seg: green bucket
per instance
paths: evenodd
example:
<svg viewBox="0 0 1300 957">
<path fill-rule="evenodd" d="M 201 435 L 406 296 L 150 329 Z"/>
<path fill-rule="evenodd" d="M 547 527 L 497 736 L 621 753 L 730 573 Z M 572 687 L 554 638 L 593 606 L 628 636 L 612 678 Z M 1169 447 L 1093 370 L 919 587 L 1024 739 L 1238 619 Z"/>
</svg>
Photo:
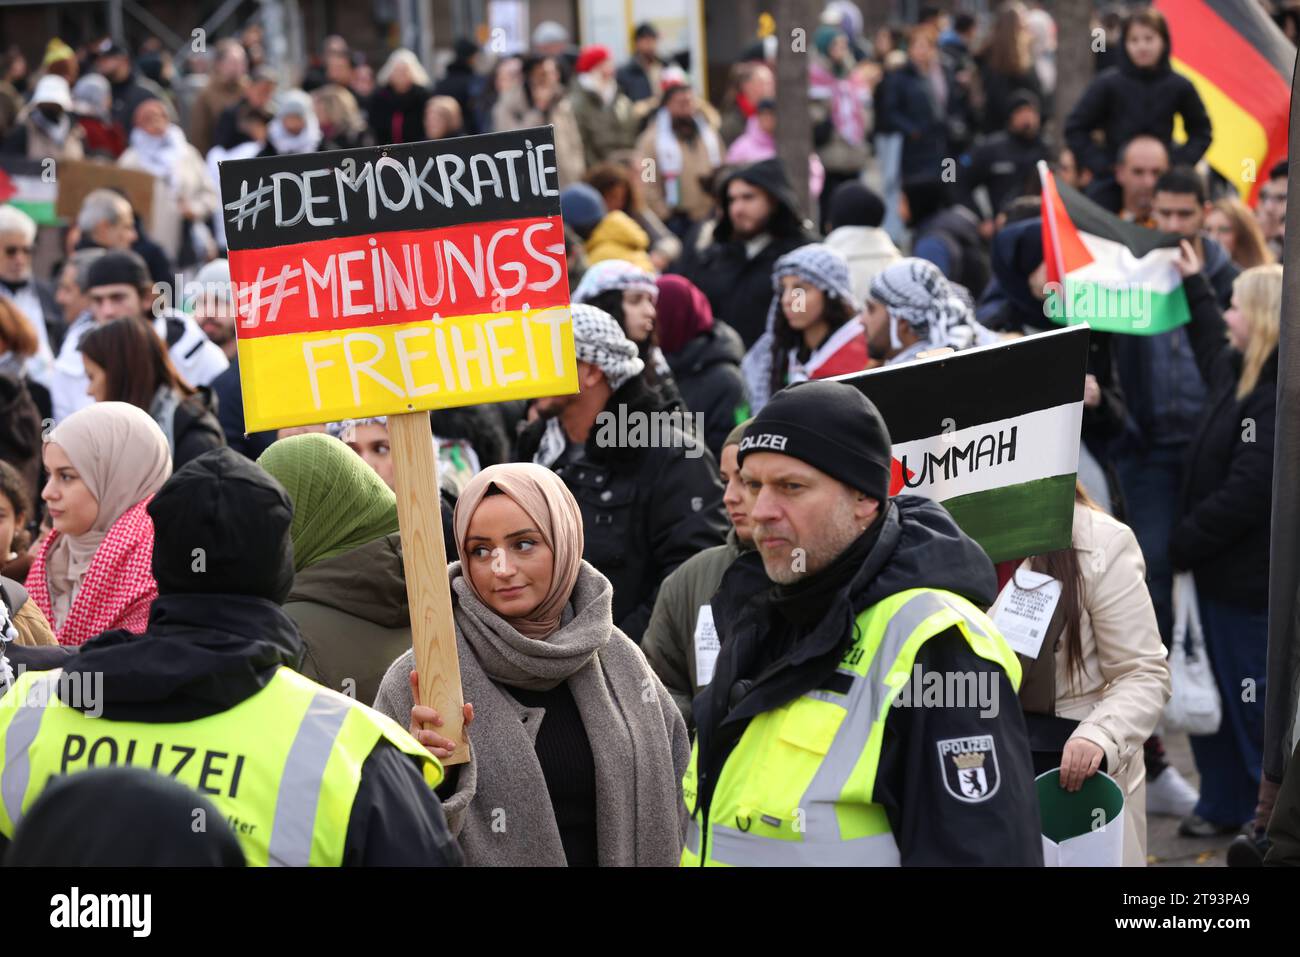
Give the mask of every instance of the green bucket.
<svg viewBox="0 0 1300 957">
<path fill-rule="evenodd" d="M 1085 780 L 1079 791 L 1069 792 L 1060 787 L 1060 768 L 1041 774 L 1036 780 L 1046 864 L 1055 865 L 1119 866 L 1122 862 L 1124 794 L 1119 785 L 1102 771 Z"/>
</svg>

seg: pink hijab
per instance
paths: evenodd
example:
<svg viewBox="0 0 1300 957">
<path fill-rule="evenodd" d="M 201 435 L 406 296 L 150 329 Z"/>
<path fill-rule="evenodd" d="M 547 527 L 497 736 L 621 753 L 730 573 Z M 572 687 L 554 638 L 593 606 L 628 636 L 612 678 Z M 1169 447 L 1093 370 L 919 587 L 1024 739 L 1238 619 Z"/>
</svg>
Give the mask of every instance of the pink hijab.
<svg viewBox="0 0 1300 957">
<path fill-rule="evenodd" d="M 509 623 L 521 634 L 533 639 L 544 639 L 558 628 L 578 578 L 584 546 L 582 517 L 576 500 L 560 478 L 548 468 L 531 463 L 509 463 L 487 467 L 472 478 L 458 499 L 454 514 L 456 540 L 465 580 L 478 599 L 487 604 L 467 571 L 464 544 L 472 516 L 480 503 L 494 487 L 517 503 L 534 523 L 554 556 L 552 579 L 543 601 L 526 617 L 509 619 Z"/>
</svg>

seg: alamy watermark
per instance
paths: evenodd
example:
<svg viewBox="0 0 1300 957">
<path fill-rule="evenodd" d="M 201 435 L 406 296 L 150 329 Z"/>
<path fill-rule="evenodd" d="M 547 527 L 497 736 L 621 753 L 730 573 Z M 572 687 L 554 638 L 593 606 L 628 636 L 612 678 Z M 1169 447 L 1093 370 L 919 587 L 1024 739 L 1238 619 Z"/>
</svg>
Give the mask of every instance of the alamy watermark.
<svg viewBox="0 0 1300 957">
<path fill-rule="evenodd" d="M 705 450 L 703 413 L 686 413 L 679 411 L 653 411 L 629 410 L 625 404 L 620 404 L 615 412 L 607 410 L 599 413 L 596 418 L 596 445 L 601 448 L 682 448 L 686 458 L 699 458 Z"/>
</svg>

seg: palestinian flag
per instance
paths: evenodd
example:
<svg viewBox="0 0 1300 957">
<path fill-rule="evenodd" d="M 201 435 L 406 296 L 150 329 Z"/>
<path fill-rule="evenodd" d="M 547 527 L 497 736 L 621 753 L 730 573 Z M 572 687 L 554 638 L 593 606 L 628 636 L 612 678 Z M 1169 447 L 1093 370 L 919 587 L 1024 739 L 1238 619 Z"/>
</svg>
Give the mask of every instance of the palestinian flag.
<svg viewBox="0 0 1300 957">
<path fill-rule="evenodd" d="M 4 156 L 0 161 L 0 202 L 12 205 L 28 214 L 39 225 L 59 225 L 61 221 L 56 214 L 57 184 L 52 175 L 46 175 L 41 162 Z"/>
<path fill-rule="evenodd" d="M 1157 335 L 1186 324 L 1191 319 L 1180 275 L 1174 265 L 1180 237 L 1123 221 L 1065 184 L 1058 184 L 1044 162 L 1038 164 L 1042 187 L 1042 239 L 1048 284 L 1045 314 L 1056 323 L 1066 325 L 1085 323 L 1099 331 L 1139 335 Z"/>
<path fill-rule="evenodd" d="M 869 397 L 883 415 L 892 439 L 893 475 L 891 494 L 918 494 L 941 502 L 958 524 L 996 562 L 1070 547 L 1089 332 L 1083 328 L 1070 328 L 842 377 Z"/>
<path fill-rule="evenodd" d="M 1206 155 L 1209 165 L 1237 187 L 1253 206 L 1260 183 L 1266 182 L 1268 170 L 1287 155 L 1291 82 L 1297 50 L 1255 0 L 1156 0 L 1155 6 L 1168 20 L 1171 37 L 1171 66 L 1194 84 L 1210 115 L 1214 136 Z"/>
</svg>

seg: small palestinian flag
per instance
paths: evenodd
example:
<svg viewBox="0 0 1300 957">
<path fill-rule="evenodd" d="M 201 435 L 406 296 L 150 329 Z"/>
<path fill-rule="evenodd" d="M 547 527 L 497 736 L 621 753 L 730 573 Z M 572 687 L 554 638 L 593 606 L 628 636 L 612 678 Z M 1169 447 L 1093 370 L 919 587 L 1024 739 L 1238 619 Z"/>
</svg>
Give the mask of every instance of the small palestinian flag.
<svg viewBox="0 0 1300 957">
<path fill-rule="evenodd" d="M 1174 265 L 1180 237 L 1129 223 L 1110 213 L 1064 183 L 1058 185 L 1045 163 L 1038 164 L 1042 187 L 1042 239 L 1048 284 L 1045 314 L 1059 325 L 1086 323 L 1097 331 L 1139 335 L 1157 335 L 1186 324 L 1191 319 L 1180 275 Z"/>
<path fill-rule="evenodd" d="M 997 562 L 1070 547 L 1089 333 L 1085 328 L 1070 328 L 842 377 L 872 400 L 886 421 L 893 445 L 894 474 L 890 493 L 920 495 L 940 501 L 960 526 Z"/>
<path fill-rule="evenodd" d="M 1292 77 L 1296 61 L 1296 47 L 1270 18 L 1262 4 L 1240 0 L 1156 0 L 1155 7 L 1167 18 L 1171 37 L 1171 67 L 1191 81 L 1202 99 L 1213 126 L 1213 139 L 1204 157 L 1211 167 L 1239 189 L 1252 205 L 1273 164 L 1287 156 Z"/>
<path fill-rule="evenodd" d="M 0 159 L 0 202 L 12 205 L 28 214 L 39 225 L 59 225 L 61 221 L 56 214 L 57 185 L 52 175 L 47 174 L 42 163 L 38 161 L 8 157 Z"/>
</svg>

